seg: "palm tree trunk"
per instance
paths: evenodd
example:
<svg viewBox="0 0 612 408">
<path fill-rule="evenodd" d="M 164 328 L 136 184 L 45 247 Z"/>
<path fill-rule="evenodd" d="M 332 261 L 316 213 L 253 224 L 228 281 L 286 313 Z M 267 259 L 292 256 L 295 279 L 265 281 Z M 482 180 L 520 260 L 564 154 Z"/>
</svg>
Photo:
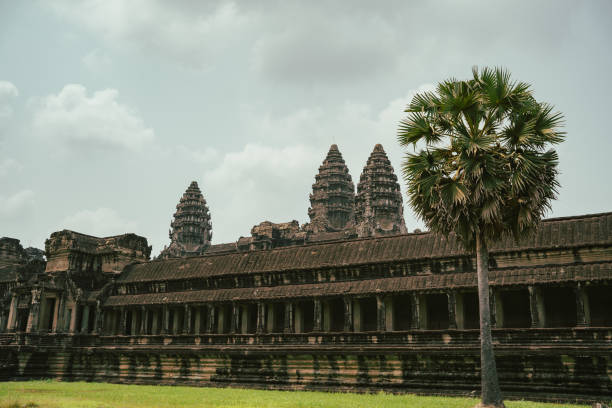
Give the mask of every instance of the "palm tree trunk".
<svg viewBox="0 0 612 408">
<path fill-rule="evenodd" d="M 477 270 L 480 320 L 481 358 L 481 383 L 482 391 L 481 396 L 482 406 L 489 407 L 504 407 L 498 380 L 495 358 L 492 344 L 490 307 L 489 296 L 488 269 L 488 249 L 484 238 L 481 233 L 477 233 L 476 238 Z"/>
</svg>

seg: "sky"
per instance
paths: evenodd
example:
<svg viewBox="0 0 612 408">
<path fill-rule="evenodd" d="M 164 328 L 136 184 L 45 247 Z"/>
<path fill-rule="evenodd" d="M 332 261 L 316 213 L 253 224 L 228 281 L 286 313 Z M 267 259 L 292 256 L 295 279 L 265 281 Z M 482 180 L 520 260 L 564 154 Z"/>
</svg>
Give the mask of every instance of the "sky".
<svg viewBox="0 0 612 408">
<path fill-rule="evenodd" d="M 54 230 L 69 229 L 101 237 L 131 232 L 147 237 L 155 255 L 169 243 L 168 230 L 177 202 L 192 180 L 198 181 L 211 212 L 214 243 L 231 242 L 249 234 L 252 226 L 266 220 L 307 222 L 308 199 L 317 170 L 333 142 L 339 146 L 355 184 L 375 144 L 382 143 L 398 175 L 404 154 L 396 139 L 399 119 L 413 95 L 449 78 L 468 78 L 474 65 L 507 67 L 515 79 L 531 83 L 536 100 L 553 104 L 566 118 L 567 140 L 559 146 L 561 189 L 549 215 L 555 217 L 612 211 L 612 190 L 610 186 L 612 139 L 601 120 L 609 118 L 612 63 L 612 2 L 606 1 L 324 1 L 183 1 L 105 0 L 20 2 L 0 0 L 0 235 L 21 239 L 23 245 L 44 248 L 44 242 Z M 410 231 L 424 226 L 406 204 L 406 224 Z"/>
</svg>

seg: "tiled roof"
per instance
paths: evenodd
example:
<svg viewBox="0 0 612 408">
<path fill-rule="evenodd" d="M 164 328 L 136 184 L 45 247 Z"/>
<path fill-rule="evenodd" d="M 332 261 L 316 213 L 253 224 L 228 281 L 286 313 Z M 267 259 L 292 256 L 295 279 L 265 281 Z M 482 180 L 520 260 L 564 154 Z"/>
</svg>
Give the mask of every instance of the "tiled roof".
<svg viewBox="0 0 612 408">
<path fill-rule="evenodd" d="M 451 288 L 476 288 L 477 278 L 475 272 L 469 273 L 416 275 L 412 276 L 352 281 L 267 287 L 202 290 L 132 295 L 119 295 L 108 297 L 104 306 L 131 306 L 149 304 L 219 302 L 237 300 L 246 301 L 265 300 L 276 300 L 296 298 L 353 295 L 364 295 L 380 293 L 393 293 L 416 290 L 437 290 Z M 499 270 L 490 271 L 490 285 L 495 286 L 524 285 L 536 283 L 554 283 L 580 281 L 607 280 L 612 279 L 612 262 L 599 263 Z"/>
<path fill-rule="evenodd" d="M 448 238 L 431 233 L 418 233 L 385 237 L 359 239 L 279 248 L 270 250 L 220 254 L 189 258 L 162 260 L 133 265 L 121 274 L 117 281 L 122 283 L 173 280 L 207 277 L 230 274 L 244 274 L 260 272 L 308 269 L 391 262 L 420 259 L 464 256 L 466 254 L 453 235 Z M 574 247 L 612 244 L 612 212 L 574 217 L 552 219 L 543 221 L 537 233 L 517 244 L 512 238 L 507 238 L 491 247 L 491 252 L 504 252 L 531 249 Z"/>
</svg>

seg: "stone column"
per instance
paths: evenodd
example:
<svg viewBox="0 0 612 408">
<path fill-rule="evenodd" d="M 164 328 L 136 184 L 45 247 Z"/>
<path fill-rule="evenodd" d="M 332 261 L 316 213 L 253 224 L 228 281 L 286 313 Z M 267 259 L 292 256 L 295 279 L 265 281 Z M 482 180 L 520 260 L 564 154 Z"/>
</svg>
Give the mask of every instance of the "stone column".
<svg viewBox="0 0 612 408">
<path fill-rule="evenodd" d="M 197 305 L 195 309 L 194 328 L 193 327 L 194 334 L 199 335 L 201 332 L 201 306 Z"/>
<path fill-rule="evenodd" d="M 169 327 L 170 323 L 169 318 L 170 318 L 169 314 L 168 305 L 164 304 L 162 307 L 162 319 L 161 334 L 165 334 L 163 335 L 169 334 Z"/>
<path fill-rule="evenodd" d="M 322 323 L 323 321 L 322 329 L 325 333 L 331 331 L 331 308 L 330 303 L 331 302 L 327 301 L 323 303 L 322 304 L 323 316 Z"/>
<path fill-rule="evenodd" d="M 56 295 L 55 300 L 53 313 L 52 324 L 48 329 L 51 332 L 56 332 L 57 325 L 59 317 L 60 297 Z"/>
<path fill-rule="evenodd" d="M 66 295 L 64 291 L 58 299 L 58 312 L 57 319 L 54 329 L 53 327 L 53 332 L 65 332 L 65 322 L 66 306 L 65 308 L 66 300 Z"/>
<path fill-rule="evenodd" d="M 89 306 L 84 304 L 81 319 L 81 333 L 86 333 L 88 332 L 89 318 Z"/>
<path fill-rule="evenodd" d="M 294 306 L 292 302 L 288 302 L 285 304 L 284 325 L 284 332 L 287 333 L 294 333 L 295 329 L 294 322 L 294 311 L 293 313 Z"/>
<path fill-rule="evenodd" d="M 446 291 L 447 299 L 448 318 L 449 324 L 449 329 L 457 329 L 456 306 L 456 293 L 452 290 Z"/>
<path fill-rule="evenodd" d="M 152 322 L 151 329 L 151 335 L 157 335 L 158 333 L 158 329 L 160 325 L 161 318 L 160 317 L 161 312 L 157 309 L 152 309 L 150 313 L 151 313 L 152 319 L 151 317 Z"/>
<path fill-rule="evenodd" d="M 411 292 L 411 304 L 412 308 L 411 312 L 411 329 L 421 329 L 421 313 L 420 296 L 415 292 Z"/>
<path fill-rule="evenodd" d="M 386 326 L 386 306 L 384 297 L 381 295 L 376 295 L 377 307 L 377 330 L 381 332 L 386 331 L 387 327 Z"/>
<path fill-rule="evenodd" d="M 296 303 L 294 309 L 294 325 L 295 333 L 303 333 L 304 331 L 304 323 L 303 308 L 301 303 Z"/>
<path fill-rule="evenodd" d="M 385 318 L 385 330 L 390 332 L 394 330 L 394 318 L 395 320 L 394 314 L 393 297 L 391 296 L 387 296 L 384 298 Z"/>
<path fill-rule="evenodd" d="M 313 331 L 316 332 L 320 332 L 322 329 L 322 304 L 320 299 L 314 299 L 314 314 Z"/>
<path fill-rule="evenodd" d="M 13 293 L 12 296 L 10 305 L 8 318 L 7 323 L 7 331 L 10 332 L 14 332 L 15 330 L 16 323 L 17 319 L 17 303 L 18 299 L 17 294 Z"/>
<path fill-rule="evenodd" d="M 149 313 L 148 309 L 144 306 L 141 306 L 140 313 L 141 317 L 139 335 L 144 335 L 148 334 L 147 331 Z"/>
<path fill-rule="evenodd" d="M 497 305 L 496 292 L 493 287 L 489 287 L 489 299 L 490 315 L 491 327 L 493 328 L 497 328 L 498 326 L 497 311 Z"/>
<path fill-rule="evenodd" d="M 538 328 L 545 327 L 546 324 L 545 319 L 545 315 L 543 301 L 541 294 L 540 288 L 533 286 L 528 287 L 530 302 L 531 327 Z"/>
<path fill-rule="evenodd" d="M 574 288 L 574 290 L 576 301 L 576 308 L 577 314 L 576 325 L 579 327 L 586 327 L 590 326 L 591 322 L 590 315 L 590 310 L 587 292 L 584 287 L 582 283 L 578 282 Z"/>
<path fill-rule="evenodd" d="M 352 331 L 357 332 L 359 332 L 363 330 L 362 323 L 362 319 L 361 300 L 359 299 L 354 299 L 352 302 L 352 320 L 353 324 Z"/>
<path fill-rule="evenodd" d="M 227 307 L 223 306 L 219 306 L 218 310 L 217 329 L 217 333 L 221 334 L 224 333 L 225 329 L 225 319 L 226 319 L 225 315 L 227 312 Z"/>
<path fill-rule="evenodd" d="M 208 333 L 213 333 L 215 328 L 215 306 L 211 304 L 207 305 L 207 311 L 208 315 L 206 331 Z"/>
<path fill-rule="evenodd" d="M 120 335 L 127 335 L 127 310 L 124 306 L 121 309 L 120 331 Z"/>
<path fill-rule="evenodd" d="M 265 322 L 266 313 L 265 312 L 265 303 L 261 302 L 257 302 L 257 328 L 256 330 L 258 334 L 264 333 L 266 325 Z"/>
<path fill-rule="evenodd" d="M 465 296 L 461 293 L 455 292 L 455 313 L 456 329 L 465 329 L 465 321 L 464 304 Z"/>
<path fill-rule="evenodd" d="M 184 316 L 183 333 L 187 334 L 191 334 L 192 332 L 192 309 L 189 305 L 185 305 L 184 308 Z"/>
<path fill-rule="evenodd" d="M 351 298 L 347 297 L 346 297 L 342 300 L 344 300 L 344 332 L 348 332 L 352 331 L 353 327 L 352 308 L 352 302 Z"/>
<path fill-rule="evenodd" d="M 96 303 L 96 307 L 94 320 L 93 333 L 97 334 L 103 332 L 103 327 L 104 317 L 102 309 L 100 305 L 99 299 Z"/>
<path fill-rule="evenodd" d="M 233 334 L 238 333 L 240 333 L 240 308 L 238 304 L 232 302 L 231 328 L 230 332 Z"/>
<path fill-rule="evenodd" d="M 503 303 L 501 294 L 501 290 L 494 290 L 493 292 L 494 298 L 493 303 L 495 307 L 494 318 L 495 316 L 495 328 L 501 328 L 505 327 L 504 318 L 504 314 Z"/>
<path fill-rule="evenodd" d="M 278 306 L 279 308 L 279 303 L 270 303 L 267 308 L 267 317 L 266 321 L 267 327 L 267 332 L 272 334 L 275 330 L 275 310 Z"/>
<path fill-rule="evenodd" d="M 31 301 L 30 310 L 27 323 L 26 332 L 30 333 L 31 332 L 38 332 L 40 305 L 41 293 L 41 289 L 32 289 L 32 297 Z"/>
<path fill-rule="evenodd" d="M 171 329 L 172 334 L 180 334 L 182 330 L 179 330 L 179 324 L 181 323 L 179 309 L 177 308 L 173 308 L 173 314 L 172 331 Z"/>
<path fill-rule="evenodd" d="M 249 310 L 249 305 L 244 305 L 241 309 L 241 316 L 240 333 L 245 334 L 249 333 L 248 332 L 248 328 L 249 318 L 248 314 Z"/>
</svg>

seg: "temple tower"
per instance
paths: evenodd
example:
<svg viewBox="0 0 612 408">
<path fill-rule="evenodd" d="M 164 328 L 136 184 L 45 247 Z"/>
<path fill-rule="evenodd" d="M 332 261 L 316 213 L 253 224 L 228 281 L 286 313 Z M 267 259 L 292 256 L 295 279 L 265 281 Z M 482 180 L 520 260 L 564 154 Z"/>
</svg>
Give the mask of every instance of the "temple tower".
<svg viewBox="0 0 612 408">
<path fill-rule="evenodd" d="M 306 228 L 309 232 L 317 233 L 321 232 L 338 231 L 352 227 L 354 223 L 354 185 L 346 165 L 336 144 L 333 144 L 319 169 L 319 173 L 315 177 L 315 182 L 312 186 L 313 191 L 310 197 L 311 206 L 308 211 L 310 222 Z"/>
<path fill-rule="evenodd" d="M 355 218 L 357 233 L 360 237 L 398 234 L 407 233 L 403 212 L 403 202 L 397 177 L 381 144 L 377 144 L 372 152 L 362 173 L 358 184 L 355 208 Z"/>
<path fill-rule="evenodd" d="M 169 235 L 172 243 L 160 253 L 160 258 L 166 258 L 195 256 L 203 254 L 210 245 L 212 236 L 212 229 L 209 210 L 196 181 L 193 181 L 182 196 L 176 208 Z"/>
</svg>

